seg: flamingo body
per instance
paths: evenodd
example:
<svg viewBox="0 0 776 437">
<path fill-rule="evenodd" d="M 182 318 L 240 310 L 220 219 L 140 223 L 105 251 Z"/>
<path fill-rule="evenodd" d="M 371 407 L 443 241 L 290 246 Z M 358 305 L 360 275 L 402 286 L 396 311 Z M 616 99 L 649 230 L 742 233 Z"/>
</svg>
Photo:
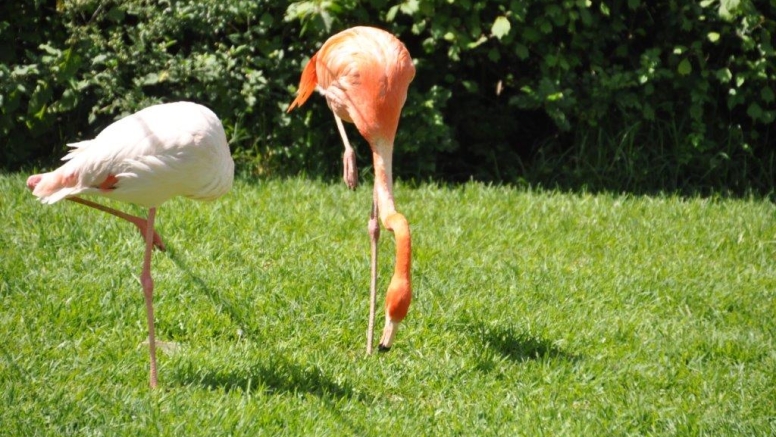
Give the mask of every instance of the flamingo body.
<svg viewBox="0 0 776 437">
<path fill-rule="evenodd" d="M 371 353 L 377 254 L 376 247 L 379 236 L 378 216 L 384 227 L 394 233 L 396 244 L 396 254 L 394 274 L 386 294 L 386 323 L 380 343 L 380 350 L 388 350 L 393 342 L 398 325 L 406 317 L 412 297 L 410 273 L 411 267 L 411 242 L 409 225 L 404 216 L 396 211 L 393 198 L 392 157 L 395 137 L 402 108 L 406 100 L 408 87 L 416 72 L 410 55 L 405 46 L 396 37 L 385 31 L 370 27 L 353 27 L 330 37 L 310 60 L 303 71 L 296 99 L 289 106 L 288 111 L 301 106 L 316 89 L 326 98 L 327 104 L 332 111 L 345 147 L 344 163 L 344 180 L 349 187 L 354 188 L 357 180 L 355 156 L 341 121 L 352 122 L 371 146 L 375 175 L 372 211 L 368 228 L 372 244 L 372 272 L 370 316 L 367 340 L 367 352 Z"/>
<path fill-rule="evenodd" d="M 397 129 L 401 110 L 406 100 L 407 90 L 415 74 L 415 69 L 408 51 L 398 39 L 388 32 L 370 27 L 354 27 L 341 32 L 328 39 L 307 65 L 308 81 L 301 83 L 298 97 L 288 109 L 301 106 L 315 88 L 325 96 L 328 106 L 341 119 L 355 124 L 362 136 L 370 143 L 377 141 L 393 142 Z"/>
<path fill-rule="evenodd" d="M 62 159 L 68 162 L 51 172 L 29 176 L 27 186 L 43 203 L 50 204 L 65 199 L 98 209 L 126 220 L 138 227 L 145 240 L 145 254 L 140 278 L 145 298 L 149 336 L 150 368 L 150 386 L 157 387 L 156 347 L 153 310 L 153 280 L 151 274 L 151 258 L 153 247 L 165 250 L 162 241 L 153 228 L 157 207 L 167 200 L 178 195 L 200 200 L 212 200 L 230 191 L 233 182 L 234 166 L 221 122 L 215 114 L 203 106 L 186 101 L 152 106 L 124 118 L 108 126 L 96 138 L 69 145 L 74 149 Z M 80 195 L 97 195 L 137 204 L 148 208 L 148 217 L 144 219 L 81 198 Z"/>
<path fill-rule="evenodd" d="M 31 180 L 37 179 L 33 192 L 43 203 L 50 204 L 68 197 L 83 195 L 98 195 L 147 207 L 157 207 L 167 200 L 178 195 L 200 200 L 210 200 L 221 196 L 230 190 L 233 182 L 234 166 L 221 122 L 215 114 L 206 107 L 191 102 L 179 102 L 152 106 L 117 121 L 106 128 L 94 139 L 68 145 L 74 148 L 62 159 L 68 162 L 53 172 L 32 176 Z"/>
</svg>

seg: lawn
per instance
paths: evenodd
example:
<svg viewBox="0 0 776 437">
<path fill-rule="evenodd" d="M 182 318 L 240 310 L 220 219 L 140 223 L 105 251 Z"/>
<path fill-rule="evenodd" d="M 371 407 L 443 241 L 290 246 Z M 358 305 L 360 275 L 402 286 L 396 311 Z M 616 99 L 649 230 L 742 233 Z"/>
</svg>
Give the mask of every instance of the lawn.
<svg viewBox="0 0 776 437">
<path fill-rule="evenodd" d="M 127 435 L 204 436 L 237 435 L 557 436 L 682 435 L 776 435 L 776 207 L 766 200 L 574 193 L 468 184 L 452 187 L 397 184 L 397 203 L 412 225 L 414 301 L 391 352 L 365 356 L 369 274 L 369 243 L 365 228 L 372 194 L 368 183 L 352 193 L 342 185 L 300 179 L 237 181 L 231 194 L 211 204 L 175 199 L 160 208 L 156 223 L 169 251 L 153 255 L 157 337 L 178 347 L 160 354 L 160 390 L 149 390 L 145 313 L 139 279 L 143 247 L 139 233 L 128 223 L 69 202 L 42 206 L 24 189 L 24 175 L 0 175 L 0 336 L 0 435 Z M 385 231 L 380 244 L 380 294 L 384 293 L 392 270 L 393 236 Z"/>
</svg>

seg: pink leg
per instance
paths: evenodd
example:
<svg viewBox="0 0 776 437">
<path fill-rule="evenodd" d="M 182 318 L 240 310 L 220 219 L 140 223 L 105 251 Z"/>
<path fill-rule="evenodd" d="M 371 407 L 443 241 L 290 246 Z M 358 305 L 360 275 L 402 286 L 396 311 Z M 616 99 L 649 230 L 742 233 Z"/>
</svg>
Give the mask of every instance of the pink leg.
<svg viewBox="0 0 776 437">
<path fill-rule="evenodd" d="M 128 221 L 136 226 L 139 230 L 144 239 L 146 237 L 147 229 L 147 221 L 139 217 L 130 215 L 94 202 L 77 197 L 71 197 L 66 199 L 86 206 L 88 206 L 100 210 Z M 153 230 L 153 245 L 159 250 L 164 251 L 165 247 L 159 235 Z"/>
<path fill-rule="evenodd" d="M 375 319 L 376 303 L 377 270 L 378 242 L 380 233 L 380 229 L 378 219 L 377 201 L 375 196 L 373 203 L 368 224 L 368 232 L 370 237 L 371 247 L 371 269 L 370 292 L 370 308 L 368 324 L 367 341 L 367 354 L 372 354 L 373 345 L 373 335 Z"/>
<path fill-rule="evenodd" d="M 146 244 L 143 265 L 143 269 L 141 275 L 141 283 L 143 287 L 147 313 L 149 338 L 150 360 L 150 384 L 151 388 L 156 388 L 157 384 L 157 375 L 156 348 L 154 327 L 153 304 L 153 289 L 154 285 L 151 273 L 151 261 L 154 244 L 154 224 L 156 208 L 150 208 L 149 211 L 145 237 Z"/>
<path fill-rule="evenodd" d="M 342 120 L 335 114 L 333 115 L 343 142 L 345 150 L 343 156 L 343 179 L 350 190 L 355 189 L 358 183 L 358 176 L 355 151 L 354 150 L 349 142 Z"/>
</svg>

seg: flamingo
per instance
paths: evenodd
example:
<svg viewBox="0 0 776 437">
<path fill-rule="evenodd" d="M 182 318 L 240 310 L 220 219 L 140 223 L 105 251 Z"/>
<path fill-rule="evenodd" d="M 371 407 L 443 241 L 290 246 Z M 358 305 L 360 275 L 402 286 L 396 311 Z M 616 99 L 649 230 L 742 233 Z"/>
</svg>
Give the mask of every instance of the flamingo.
<svg viewBox="0 0 776 437">
<path fill-rule="evenodd" d="M 66 163 L 52 172 L 29 176 L 27 186 L 42 203 L 49 204 L 65 199 L 98 209 L 128 221 L 139 229 L 145 240 L 145 254 L 140 278 L 145 298 L 148 327 L 150 359 L 150 387 L 157 387 L 156 348 L 152 297 L 154 284 L 151 274 L 151 259 L 153 247 L 164 250 L 163 242 L 154 229 L 157 208 L 168 199 L 179 195 L 198 200 L 210 200 L 218 198 L 230 190 L 233 182 L 234 166 L 221 122 L 211 110 L 198 104 L 187 102 L 179 102 L 151 106 L 117 121 L 106 128 L 95 139 L 69 144 L 73 149 L 63 159 Z M 79 197 L 83 195 L 97 195 L 135 204 L 148 208 L 148 218 L 133 216 Z"/>
<path fill-rule="evenodd" d="M 406 100 L 408 87 L 415 74 L 415 69 L 408 50 L 396 37 L 386 31 L 371 27 L 353 27 L 330 37 L 310 60 L 303 70 L 297 95 L 287 110 L 302 106 L 316 88 L 326 99 L 327 104 L 332 111 L 345 149 L 343 157 L 343 179 L 349 188 L 354 189 L 357 183 L 356 156 L 345 132 L 343 121 L 352 122 L 371 147 L 375 174 L 372 206 L 368 223 L 371 251 L 370 307 L 367 335 L 367 355 L 372 353 L 377 277 L 377 247 L 380 231 L 378 216 L 384 228 L 394 233 L 396 248 L 394 273 L 386 293 L 385 310 L 385 324 L 379 346 L 379 351 L 388 351 L 393 344 L 400 322 L 406 317 L 412 297 L 410 272 L 411 264 L 411 239 L 408 220 L 395 209 L 392 176 L 392 153 L 401 110 Z"/>
</svg>

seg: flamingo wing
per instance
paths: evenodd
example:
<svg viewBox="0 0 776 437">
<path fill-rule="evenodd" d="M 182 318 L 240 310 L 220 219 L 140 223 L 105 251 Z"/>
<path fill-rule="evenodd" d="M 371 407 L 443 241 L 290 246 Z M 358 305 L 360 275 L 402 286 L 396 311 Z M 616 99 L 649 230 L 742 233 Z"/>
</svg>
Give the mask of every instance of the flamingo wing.
<svg viewBox="0 0 776 437">
<path fill-rule="evenodd" d="M 73 148 L 63 159 L 68 161 L 55 171 L 41 175 L 33 192 L 44 203 L 53 203 L 64 198 L 84 194 L 96 194 L 149 207 L 157 206 L 173 196 L 181 195 L 197 199 L 211 199 L 226 193 L 231 187 L 233 179 L 233 164 L 222 126 L 216 115 L 203 106 L 186 102 L 180 102 L 150 107 L 115 122 L 102 131 L 96 138 L 68 145 Z"/>
<path fill-rule="evenodd" d="M 415 69 L 408 51 L 398 39 L 389 33 L 372 27 L 354 27 L 333 36 L 323 45 L 317 56 L 317 78 L 319 90 L 324 95 L 331 110 L 342 119 L 354 123 L 364 138 L 371 142 L 377 138 L 393 142 L 401 110 L 406 100 L 407 89 L 415 74 Z"/>
</svg>

